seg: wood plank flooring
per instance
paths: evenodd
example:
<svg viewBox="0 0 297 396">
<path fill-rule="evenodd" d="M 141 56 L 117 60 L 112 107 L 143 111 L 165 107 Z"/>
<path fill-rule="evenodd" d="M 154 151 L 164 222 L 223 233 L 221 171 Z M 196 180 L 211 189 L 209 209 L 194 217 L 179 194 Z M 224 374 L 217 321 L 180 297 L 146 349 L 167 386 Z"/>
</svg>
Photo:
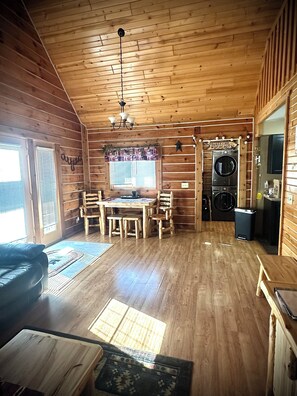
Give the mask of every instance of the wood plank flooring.
<svg viewBox="0 0 297 396">
<path fill-rule="evenodd" d="M 259 267 L 256 255 L 266 253 L 257 241 L 237 241 L 234 236 L 234 223 L 204 222 L 202 233 L 178 233 L 173 237 L 141 239 L 129 238 L 123 241 L 118 237 L 110 238 L 94 233 L 85 238 L 83 233 L 73 236 L 71 240 L 114 243 L 113 247 L 80 274 L 68 288 L 59 295 L 44 294 L 18 321 L 14 326 L 1 333 L 0 340 L 2 344 L 26 324 L 79 335 L 95 339 L 100 339 L 92 323 L 97 320 L 97 329 L 114 341 L 125 343 L 133 341 L 140 348 L 155 343 L 145 337 L 156 337 L 155 347 L 160 344 L 160 353 L 194 361 L 194 368 L 192 384 L 192 396 L 263 395 L 265 387 L 268 338 L 269 307 L 265 299 L 255 296 Z"/>
</svg>

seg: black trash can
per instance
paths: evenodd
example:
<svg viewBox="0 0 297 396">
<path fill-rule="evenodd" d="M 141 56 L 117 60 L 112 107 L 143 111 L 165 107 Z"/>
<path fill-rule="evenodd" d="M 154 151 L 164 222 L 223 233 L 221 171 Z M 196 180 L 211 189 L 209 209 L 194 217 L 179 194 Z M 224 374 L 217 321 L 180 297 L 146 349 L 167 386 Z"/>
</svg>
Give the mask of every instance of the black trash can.
<svg viewBox="0 0 297 396">
<path fill-rule="evenodd" d="M 210 219 L 210 204 L 209 206 L 210 201 L 209 197 L 205 194 L 203 194 L 202 197 L 202 220 L 205 221 L 209 221 Z"/>
<path fill-rule="evenodd" d="M 236 208 L 234 209 L 235 213 L 235 238 L 239 239 L 248 240 L 253 240 L 254 238 L 255 220 L 256 211 L 252 209 L 242 208 Z"/>
</svg>

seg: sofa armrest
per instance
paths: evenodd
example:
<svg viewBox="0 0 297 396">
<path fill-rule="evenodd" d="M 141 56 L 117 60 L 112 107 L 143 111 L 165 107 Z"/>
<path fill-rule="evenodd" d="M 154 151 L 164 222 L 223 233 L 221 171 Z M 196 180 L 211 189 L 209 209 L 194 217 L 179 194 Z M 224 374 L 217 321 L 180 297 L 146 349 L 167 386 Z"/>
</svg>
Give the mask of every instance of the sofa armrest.
<svg viewBox="0 0 297 396">
<path fill-rule="evenodd" d="M 48 257 L 46 253 L 45 252 L 41 252 L 40 254 L 30 261 L 32 264 L 36 264 L 42 266 L 43 276 L 44 274 L 42 282 L 43 286 L 43 291 L 48 289 Z"/>
</svg>

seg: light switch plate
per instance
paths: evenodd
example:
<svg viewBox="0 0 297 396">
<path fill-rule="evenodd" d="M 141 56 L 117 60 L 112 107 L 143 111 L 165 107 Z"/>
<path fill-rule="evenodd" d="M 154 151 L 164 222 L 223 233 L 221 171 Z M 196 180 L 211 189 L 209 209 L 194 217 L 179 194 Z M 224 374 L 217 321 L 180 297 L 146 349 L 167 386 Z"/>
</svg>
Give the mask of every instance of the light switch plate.
<svg viewBox="0 0 297 396">
<path fill-rule="evenodd" d="M 181 188 L 185 189 L 189 188 L 189 183 L 187 182 L 182 182 L 181 184 Z"/>
</svg>

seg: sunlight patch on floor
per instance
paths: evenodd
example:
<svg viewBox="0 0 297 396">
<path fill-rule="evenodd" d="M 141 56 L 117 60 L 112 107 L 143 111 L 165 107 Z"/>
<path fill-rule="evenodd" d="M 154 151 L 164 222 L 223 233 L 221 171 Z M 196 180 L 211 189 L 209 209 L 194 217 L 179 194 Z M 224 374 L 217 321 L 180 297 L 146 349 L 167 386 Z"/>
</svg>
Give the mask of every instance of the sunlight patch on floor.
<svg viewBox="0 0 297 396">
<path fill-rule="evenodd" d="M 166 324 L 129 306 L 114 299 L 110 300 L 110 301 L 92 324 L 89 329 L 92 333 L 101 338 L 104 342 L 109 342 L 115 345 L 144 350 L 154 353 L 159 353 L 161 348 L 162 343 L 166 327 Z"/>
</svg>

